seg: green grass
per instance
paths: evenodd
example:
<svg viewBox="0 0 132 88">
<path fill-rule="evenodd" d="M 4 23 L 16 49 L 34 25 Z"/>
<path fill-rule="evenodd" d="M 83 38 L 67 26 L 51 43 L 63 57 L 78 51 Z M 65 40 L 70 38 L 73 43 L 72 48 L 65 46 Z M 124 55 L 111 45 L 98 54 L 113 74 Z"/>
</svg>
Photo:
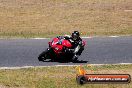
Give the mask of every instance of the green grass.
<svg viewBox="0 0 132 88">
<path fill-rule="evenodd" d="M 0 85 L 4 87 L 5 88 L 130 88 L 132 87 L 132 83 L 128 84 L 86 84 L 82 86 L 77 84 L 75 79 L 78 72 L 75 68 L 77 67 L 75 66 L 71 66 L 73 67 L 36 67 L 32 68 L 14 69 L 6 69 L 0 70 Z M 128 74 L 132 75 L 132 65 L 101 65 L 103 66 L 95 65 L 90 66 L 88 65 L 83 65 L 84 68 L 87 72 L 87 74 L 92 74 L 90 73 L 99 74 Z"/>
<path fill-rule="evenodd" d="M 6 38 L 19 37 L 29 38 L 32 37 L 52 37 L 58 35 L 62 35 L 66 33 L 69 34 L 74 30 L 82 31 L 81 32 L 83 37 L 84 36 L 93 36 L 116 35 L 132 35 L 132 4 L 131 6 L 132 1 L 130 0 L 78 0 L 29 0 L 0 0 L 0 37 Z"/>
</svg>

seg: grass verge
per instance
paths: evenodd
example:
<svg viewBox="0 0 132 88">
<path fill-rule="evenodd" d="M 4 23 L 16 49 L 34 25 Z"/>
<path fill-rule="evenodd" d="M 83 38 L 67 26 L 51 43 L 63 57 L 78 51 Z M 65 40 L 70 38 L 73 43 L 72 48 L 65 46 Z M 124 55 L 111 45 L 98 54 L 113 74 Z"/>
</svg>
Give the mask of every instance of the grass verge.
<svg viewBox="0 0 132 88">
<path fill-rule="evenodd" d="M 132 4 L 131 6 L 132 0 L 80 0 L 36 0 L 20 0 L 22 1 L 16 0 L 0 0 L 0 37 L 6 38 L 19 37 L 29 38 L 32 37 L 52 37 L 57 35 L 70 34 L 73 30 L 77 30 L 81 32 L 83 36 L 92 36 L 100 35 L 98 36 L 111 35 L 132 35 Z"/>
<path fill-rule="evenodd" d="M 5 88 L 130 88 L 132 87 L 132 83 L 128 84 L 88 84 L 81 86 L 77 84 L 75 79 L 77 71 L 75 70 L 76 66 L 69 67 L 67 66 L 65 67 L 36 67 L 32 68 L 14 69 L 1 69 L 0 72 L 0 85 Z M 100 65 L 102 66 L 94 65 L 83 65 L 84 69 L 90 74 L 90 73 L 99 74 L 128 74 L 132 75 L 132 65 Z"/>
</svg>

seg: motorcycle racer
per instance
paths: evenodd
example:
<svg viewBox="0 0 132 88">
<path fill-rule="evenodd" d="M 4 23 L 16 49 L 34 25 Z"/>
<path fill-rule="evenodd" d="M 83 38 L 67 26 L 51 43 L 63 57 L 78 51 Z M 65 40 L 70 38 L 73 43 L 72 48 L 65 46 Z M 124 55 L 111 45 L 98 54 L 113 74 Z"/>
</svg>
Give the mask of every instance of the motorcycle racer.
<svg viewBox="0 0 132 88">
<path fill-rule="evenodd" d="M 69 60 L 73 62 L 76 62 L 78 58 L 78 55 L 79 57 L 84 49 L 85 43 L 86 42 L 82 41 L 82 39 L 80 37 L 80 33 L 78 31 L 74 31 L 71 35 L 72 36 L 58 36 L 54 38 L 53 38 L 51 42 L 48 42 L 49 46 L 49 47 L 38 56 L 38 60 L 40 61 L 44 61 L 48 59 L 51 59 L 53 61 L 69 61 Z"/>
<path fill-rule="evenodd" d="M 64 35 L 64 38 L 70 41 L 73 47 L 71 47 L 73 48 L 68 50 L 71 50 L 74 54 L 73 58 L 76 59 L 78 58 L 78 55 L 79 57 L 84 49 L 84 46 L 82 44 L 82 39 L 80 37 L 80 33 L 78 31 L 74 31 L 71 35 L 71 36 L 66 35 L 65 37 Z"/>
</svg>

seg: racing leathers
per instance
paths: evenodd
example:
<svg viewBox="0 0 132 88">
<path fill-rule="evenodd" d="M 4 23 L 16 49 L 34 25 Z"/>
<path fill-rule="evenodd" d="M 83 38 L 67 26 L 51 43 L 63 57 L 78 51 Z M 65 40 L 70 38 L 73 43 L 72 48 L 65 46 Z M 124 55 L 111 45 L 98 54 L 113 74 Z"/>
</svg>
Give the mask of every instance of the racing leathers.
<svg viewBox="0 0 132 88">
<path fill-rule="evenodd" d="M 78 55 L 79 57 L 84 49 L 84 46 L 82 44 L 82 39 L 79 37 L 78 39 L 74 40 L 73 39 L 71 36 L 64 36 L 65 39 L 70 41 L 72 45 L 71 51 L 74 53 L 74 58 L 78 58 Z"/>
</svg>

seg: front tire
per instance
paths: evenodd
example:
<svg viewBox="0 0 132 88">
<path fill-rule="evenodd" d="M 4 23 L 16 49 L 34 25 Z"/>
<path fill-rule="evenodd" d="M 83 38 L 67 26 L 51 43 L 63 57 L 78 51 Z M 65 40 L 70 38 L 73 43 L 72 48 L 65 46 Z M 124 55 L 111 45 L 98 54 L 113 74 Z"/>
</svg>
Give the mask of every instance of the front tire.
<svg viewBox="0 0 132 88">
<path fill-rule="evenodd" d="M 48 50 L 43 51 L 39 56 L 38 59 L 40 61 L 45 61 L 47 59 L 48 55 Z"/>
</svg>

